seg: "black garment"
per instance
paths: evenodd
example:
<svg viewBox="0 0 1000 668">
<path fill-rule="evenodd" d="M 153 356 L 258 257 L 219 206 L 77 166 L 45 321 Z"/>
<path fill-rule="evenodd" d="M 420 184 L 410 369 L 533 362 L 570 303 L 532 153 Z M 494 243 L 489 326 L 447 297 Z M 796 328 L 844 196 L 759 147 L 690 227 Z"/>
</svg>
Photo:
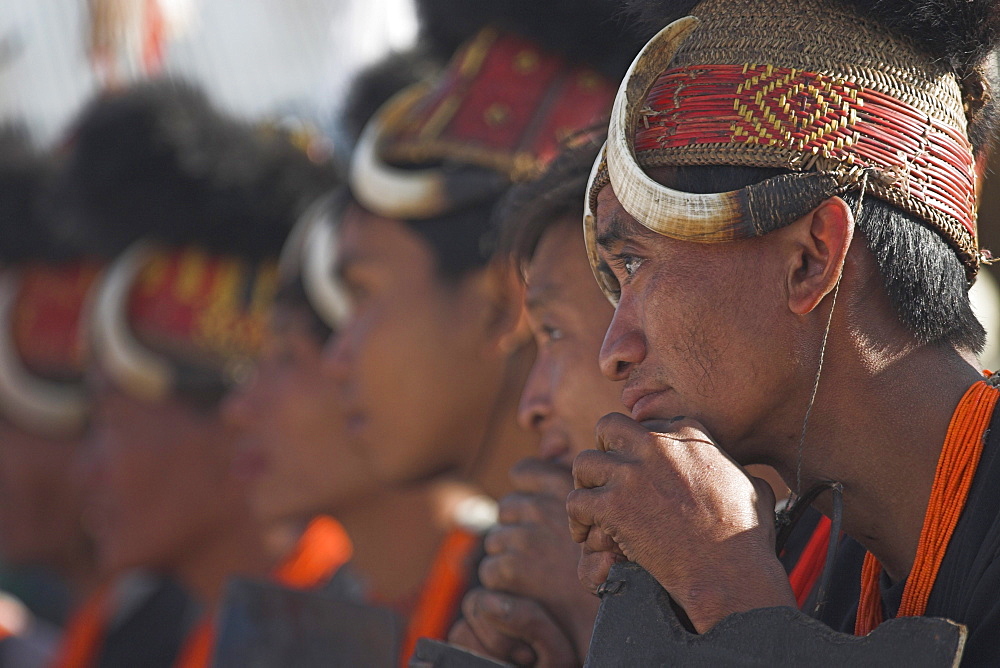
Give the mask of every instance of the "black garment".
<svg viewBox="0 0 1000 668">
<path fill-rule="evenodd" d="M 175 663 L 190 630 L 198 616 L 197 606 L 187 592 L 178 584 L 170 579 L 153 576 L 136 576 L 134 604 L 127 606 L 111 624 L 96 663 L 97 668 L 123 668 L 137 666 L 149 668 L 171 668 Z"/>
<path fill-rule="evenodd" d="M 948 547 L 928 602 L 926 616 L 941 617 L 966 625 L 969 631 L 962 662 L 963 666 L 1000 666 L 1000 411 L 995 411 L 985 438 L 986 442 L 967 502 Z M 860 564 L 864 552 L 856 542 L 838 552 L 831 603 L 821 619 L 834 628 L 847 633 L 853 633 L 859 596 Z M 883 576 L 881 591 L 885 618 L 894 617 L 899 606 L 905 582 L 891 583 Z M 843 595 L 847 590 L 851 592 L 849 598 Z"/>
<path fill-rule="evenodd" d="M 852 622 L 860 595 L 860 578 L 865 549 L 845 533 L 840 536 L 823 615 L 821 618 L 829 624 L 829 620 L 843 620 L 850 614 Z M 793 529 L 779 558 L 786 570 L 790 574 L 800 558 L 816 527 L 823 516 L 817 509 L 809 507 Z M 811 592 L 802 605 L 802 610 L 809 613 L 815 608 L 820 576 L 816 581 Z"/>
</svg>

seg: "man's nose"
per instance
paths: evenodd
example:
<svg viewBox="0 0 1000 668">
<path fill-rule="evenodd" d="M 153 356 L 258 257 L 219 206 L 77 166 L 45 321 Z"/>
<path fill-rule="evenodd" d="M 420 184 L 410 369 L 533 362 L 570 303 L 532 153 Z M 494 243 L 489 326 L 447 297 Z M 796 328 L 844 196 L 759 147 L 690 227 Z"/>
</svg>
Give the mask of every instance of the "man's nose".
<svg viewBox="0 0 1000 668">
<path fill-rule="evenodd" d="M 646 353 L 645 336 L 636 313 L 632 300 L 624 299 L 619 302 L 602 344 L 599 356 L 599 364 L 603 374 L 609 379 L 615 381 L 625 380 L 634 366 L 642 362 Z"/>
<path fill-rule="evenodd" d="M 539 431 L 542 425 L 551 415 L 552 410 L 550 368 L 540 355 L 531 370 L 522 391 L 517 414 L 518 423 L 523 429 Z"/>
</svg>

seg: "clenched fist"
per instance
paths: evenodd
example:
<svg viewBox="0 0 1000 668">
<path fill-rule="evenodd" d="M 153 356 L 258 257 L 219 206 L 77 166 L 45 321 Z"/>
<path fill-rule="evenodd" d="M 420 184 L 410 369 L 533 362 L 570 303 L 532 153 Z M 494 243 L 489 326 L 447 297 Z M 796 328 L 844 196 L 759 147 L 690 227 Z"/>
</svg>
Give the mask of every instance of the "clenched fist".
<svg viewBox="0 0 1000 668">
<path fill-rule="evenodd" d="M 796 605 L 786 575 L 774 552 L 774 495 L 765 481 L 751 477 L 716 445 L 701 424 L 686 418 L 640 424 L 616 412 L 601 419 L 596 428 L 598 449 L 582 452 L 574 462 L 575 490 L 569 495 L 567 506 L 572 537 L 584 546 L 578 573 L 584 585 L 594 591 L 605 581 L 611 564 L 622 557 L 640 564 L 652 574 L 685 611 L 699 633 L 708 630 L 728 614 L 760 607 Z"/>
</svg>

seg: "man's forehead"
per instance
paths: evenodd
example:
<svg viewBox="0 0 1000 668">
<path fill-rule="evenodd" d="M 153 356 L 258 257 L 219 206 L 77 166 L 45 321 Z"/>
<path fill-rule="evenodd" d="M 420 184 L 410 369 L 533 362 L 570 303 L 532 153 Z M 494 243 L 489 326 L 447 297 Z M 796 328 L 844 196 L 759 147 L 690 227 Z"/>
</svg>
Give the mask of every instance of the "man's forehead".
<svg viewBox="0 0 1000 668">
<path fill-rule="evenodd" d="M 347 208 L 341 221 L 336 230 L 337 242 L 337 251 L 336 262 L 340 267 L 381 262 L 391 260 L 394 249 L 395 230 L 391 229 L 391 221 L 372 214 L 355 204 L 351 204 Z"/>
<path fill-rule="evenodd" d="M 527 286 L 525 294 L 525 305 L 529 311 L 542 309 L 558 300 L 558 296 L 563 290 L 558 275 L 554 275 L 554 272 L 545 272 L 536 278 L 529 270 Z"/>
<path fill-rule="evenodd" d="M 572 225 L 561 222 L 555 224 L 542 235 L 526 270 L 526 303 L 529 308 L 536 308 L 558 299 L 567 291 L 573 281 L 578 279 L 577 272 L 573 271 L 573 264 L 579 263 L 581 267 L 586 267 L 586 252 L 579 226 L 578 219 L 573 219 Z"/>
</svg>

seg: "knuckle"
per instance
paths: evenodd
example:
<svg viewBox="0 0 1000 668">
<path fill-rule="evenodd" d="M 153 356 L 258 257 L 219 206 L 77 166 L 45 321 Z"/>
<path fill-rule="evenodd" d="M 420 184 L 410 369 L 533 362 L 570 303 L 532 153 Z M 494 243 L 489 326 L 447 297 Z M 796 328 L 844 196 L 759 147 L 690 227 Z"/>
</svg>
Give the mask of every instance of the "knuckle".
<svg viewBox="0 0 1000 668">
<path fill-rule="evenodd" d="M 688 439 L 713 441 L 702 423 L 692 418 L 684 418 L 672 424 L 674 434 L 680 438 Z"/>
<path fill-rule="evenodd" d="M 471 649 L 475 649 L 478 644 L 475 640 L 475 635 L 468 623 L 464 620 L 459 620 L 450 630 L 448 634 L 448 642 L 457 645 Z"/>
<path fill-rule="evenodd" d="M 492 590 L 503 590 L 513 587 L 517 582 L 517 575 L 518 570 L 515 566 L 515 561 L 506 554 L 502 554 L 485 558 L 480 565 L 479 573 L 482 584 Z"/>
<path fill-rule="evenodd" d="M 585 501 L 582 490 L 574 490 L 567 495 L 566 502 L 566 511 L 570 520 L 583 520 L 583 508 Z"/>
<path fill-rule="evenodd" d="M 501 524 L 514 524 L 520 521 L 530 507 L 530 497 L 521 492 L 513 492 L 504 497 L 501 501 L 498 508 L 498 518 Z"/>
<path fill-rule="evenodd" d="M 483 549 L 487 555 L 494 555 L 502 552 L 505 548 L 506 541 L 503 533 L 499 527 L 495 527 L 487 533 L 483 541 Z"/>
<path fill-rule="evenodd" d="M 462 599 L 461 606 L 462 616 L 470 626 L 479 617 L 479 613 L 481 609 L 481 595 L 484 591 L 480 588 L 469 590 Z"/>
</svg>

